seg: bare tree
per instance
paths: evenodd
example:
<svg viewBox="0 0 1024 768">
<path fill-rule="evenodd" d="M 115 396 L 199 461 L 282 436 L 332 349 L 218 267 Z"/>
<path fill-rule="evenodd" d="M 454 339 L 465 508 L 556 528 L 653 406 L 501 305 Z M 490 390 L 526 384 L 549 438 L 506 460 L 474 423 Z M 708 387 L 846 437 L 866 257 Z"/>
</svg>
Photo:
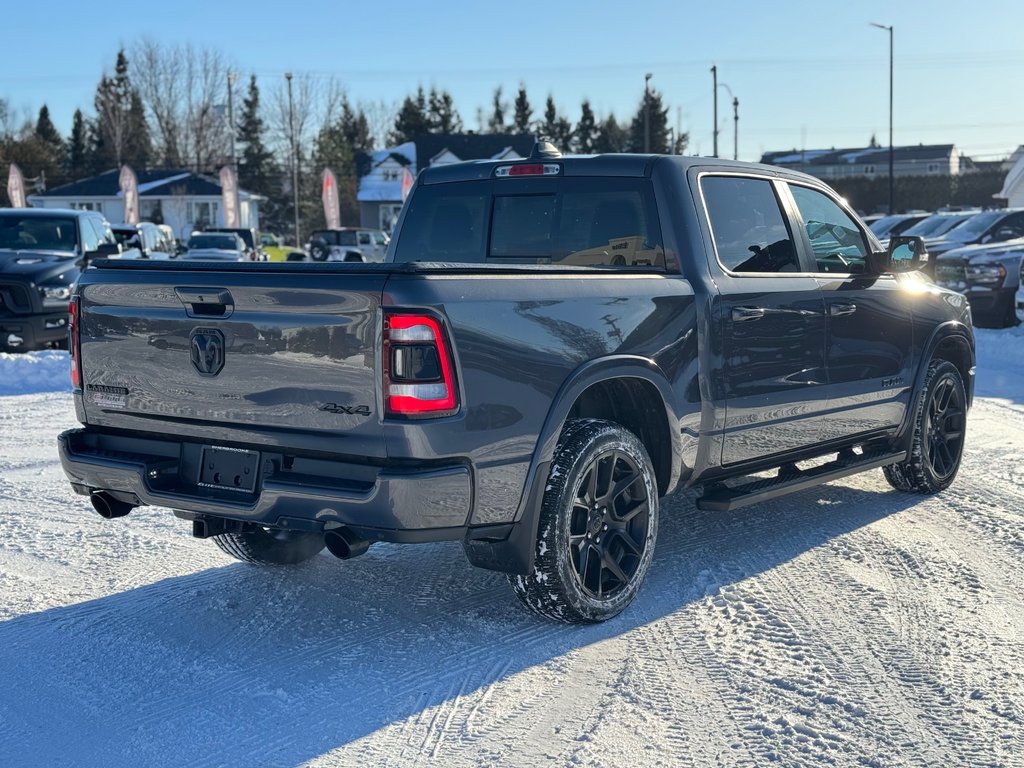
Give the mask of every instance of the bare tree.
<svg viewBox="0 0 1024 768">
<path fill-rule="evenodd" d="M 395 121 L 395 117 L 399 110 L 399 105 L 397 101 L 387 102 L 383 100 L 359 102 L 359 108 L 366 117 L 371 135 L 373 139 L 375 148 L 383 148 L 387 146 L 387 137 Z"/>
<path fill-rule="evenodd" d="M 188 165 L 201 172 L 210 172 L 228 156 L 230 134 L 225 111 L 228 63 L 222 53 L 216 49 L 186 45 L 167 46 L 147 38 L 133 50 L 133 79 L 156 128 L 157 143 L 164 162 L 169 165 Z"/>
</svg>

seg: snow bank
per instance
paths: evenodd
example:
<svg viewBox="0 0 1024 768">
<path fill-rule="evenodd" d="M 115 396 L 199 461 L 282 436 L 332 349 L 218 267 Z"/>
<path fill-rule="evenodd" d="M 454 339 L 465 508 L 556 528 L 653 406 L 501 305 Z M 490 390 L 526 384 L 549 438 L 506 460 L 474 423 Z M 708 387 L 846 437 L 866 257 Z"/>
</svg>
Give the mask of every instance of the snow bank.
<svg viewBox="0 0 1024 768">
<path fill-rule="evenodd" d="M 0 353 L 0 396 L 60 391 L 70 391 L 69 356 L 67 352 L 53 350 L 16 354 Z"/>
<path fill-rule="evenodd" d="M 977 367 L 977 394 L 988 397 L 1005 398 L 1019 402 L 1024 402 L 1024 325 L 999 330 L 975 328 Z"/>
</svg>

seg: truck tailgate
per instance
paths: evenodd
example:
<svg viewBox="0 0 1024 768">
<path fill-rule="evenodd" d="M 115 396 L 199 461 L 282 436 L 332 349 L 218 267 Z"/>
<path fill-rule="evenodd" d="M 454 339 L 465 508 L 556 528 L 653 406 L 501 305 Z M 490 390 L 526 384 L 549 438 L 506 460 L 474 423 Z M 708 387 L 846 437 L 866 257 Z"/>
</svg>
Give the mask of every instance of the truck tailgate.
<svg viewBox="0 0 1024 768">
<path fill-rule="evenodd" d="M 171 434 L 211 439 L 220 425 L 231 424 L 231 437 L 278 442 L 272 435 L 286 433 L 293 444 L 332 438 L 330 451 L 373 457 L 386 455 L 378 415 L 376 360 L 379 343 L 379 307 L 387 273 L 358 271 L 329 273 L 288 272 L 283 264 L 272 270 L 162 269 L 88 270 L 81 282 L 81 363 L 85 420 L 92 425 L 129 429 L 162 430 Z"/>
</svg>

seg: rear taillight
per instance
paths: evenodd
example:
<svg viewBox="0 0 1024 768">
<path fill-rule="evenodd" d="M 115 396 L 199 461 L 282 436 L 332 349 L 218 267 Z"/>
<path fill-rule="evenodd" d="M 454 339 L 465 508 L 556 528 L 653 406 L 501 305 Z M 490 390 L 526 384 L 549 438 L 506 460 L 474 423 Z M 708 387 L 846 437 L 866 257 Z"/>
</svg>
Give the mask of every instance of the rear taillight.
<svg viewBox="0 0 1024 768">
<path fill-rule="evenodd" d="M 70 298 L 69 309 L 69 319 L 68 323 L 69 333 L 70 373 L 72 386 L 76 389 L 82 389 L 80 362 L 80 296 L 74 296 Z"/>
<path fill-rule="evenodd" d="M 430 315 L 386 313 L 384 319 L 383 350 L 383 389 L 386 416 L 429 417 L 448 416 L 457 412 L 459 407 L 452 356 L 444 331 L 438 319 Z"/>
</svg>

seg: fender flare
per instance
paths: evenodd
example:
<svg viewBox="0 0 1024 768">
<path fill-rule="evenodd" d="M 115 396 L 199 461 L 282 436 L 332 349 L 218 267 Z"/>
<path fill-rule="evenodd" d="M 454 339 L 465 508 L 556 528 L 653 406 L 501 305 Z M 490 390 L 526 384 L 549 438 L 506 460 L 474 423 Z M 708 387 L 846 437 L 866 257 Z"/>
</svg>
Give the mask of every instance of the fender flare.
<svg viewBox="0 0 1024 768">
<path fill-rule="evenodd" d="M 638 356 L 615 355 L 588 361 L 573 371 L 562 384 L 554 397 L 538 439 L 511 530 L 505 540 L 493 541 L 468 537 L 464 542 L 466 554 L 473 565 L 494 570 L 523 574 L 529 573 L 533 565 L 539 516 L 551 461 L 558 443 L 558 439 L 572 407 L 582 393 L 595 384 L 605 381 L 627 378 L 639 379 L 655 386 L 661 396 L 671 442 L 670 457 L 670 477 L 667 487 L 667 494 L 674 490 L 680 474 L 681 440 L 674 392 L 661 369 L 650 359 Z"/>
<path fill-rule="evenodd" d="M 971 355 L 971 363 L 968 380 L 963 381 L 969 406 L 973 399 L 973 374 L 976 358 L 972 330 L 960 320 L 950 320 L 935 327 L 923 347 L 922 357 L 918 364 L 906 415 L 898 433 L 897 443 L 909 445 L 913 433 L 912 429 L 915 411 L 914 405 L 923 388 L 927 370 L 936 350 L 940 344 L 949 339 L 960 339 L 969 347 Z"/>
</svg>

